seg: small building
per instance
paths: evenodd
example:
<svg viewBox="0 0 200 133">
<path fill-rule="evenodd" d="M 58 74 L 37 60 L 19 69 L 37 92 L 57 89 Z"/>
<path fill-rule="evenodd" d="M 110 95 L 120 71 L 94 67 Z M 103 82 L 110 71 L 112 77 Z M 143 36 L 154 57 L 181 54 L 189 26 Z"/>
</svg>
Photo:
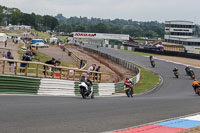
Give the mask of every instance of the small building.
<svg viewBox="0 0 200 133">
<path fill-rule="evenodd" d="M 58 38 L 54 37 L 50 38 L 50 43 L 52 44 L 56 44 L 58 42 Z"/>
<path fill-rule="evenodd" d="M 196 47 L 200 47 L 200 38 L 198 38 L 195 34 L 195 25 L 194 23 L 190 21 L 185 21 L 178 20 L 174 21 L 166 21 L 165 24 L 165 36 L 164 38 L 166 42 L 171 43 L 183 45 L 185 48 Z"/>
</svg>

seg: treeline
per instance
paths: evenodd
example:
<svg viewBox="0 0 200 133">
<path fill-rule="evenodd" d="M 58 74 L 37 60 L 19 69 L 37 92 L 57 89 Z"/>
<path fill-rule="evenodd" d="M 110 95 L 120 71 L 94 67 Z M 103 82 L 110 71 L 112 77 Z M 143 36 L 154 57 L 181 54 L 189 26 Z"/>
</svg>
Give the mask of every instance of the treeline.
<svg viewBox="0 0 200 133">
<path fill-rule="evenodd" d="M 123 34 L 128 34 L 132 36 L 133 37 L 144 37 L 155 38 L 159 37 L 163 38 L 164 36 L 164 27 L 165 27 L 164 23 L 160 23 L 156 21 L 146 22 L 141 22 L 130 20 L 117 19 L 113 20 L 107 19 L 93 18 L 89 19 L 86 17 L 76 17 L 64 18 L 62 14 L 58 14 L 56 17 L 58 20 L 60 24 L 56 29 L 58 31 L 70 33 L 73 32 L 87 32 L 104 33 Z"/>
<path fill-rule="evenodd" d="M 16 25 L 27 25 L 31 26 L 37 30 L 42 31 L 50 30 L 54 30 L 56 26 L 60 25 L 59 24 L 58 20 L 54 17 L 47 15 L 43 16 L 39 15 L 34 14 L 36 13 L 29 14 L 21 12 L 19 9 L 15 8 L 8 8 L 4 6 L 0 6 L 0 24 L 5 26 L 5 25 L 9 24 Z"/>
</svg>

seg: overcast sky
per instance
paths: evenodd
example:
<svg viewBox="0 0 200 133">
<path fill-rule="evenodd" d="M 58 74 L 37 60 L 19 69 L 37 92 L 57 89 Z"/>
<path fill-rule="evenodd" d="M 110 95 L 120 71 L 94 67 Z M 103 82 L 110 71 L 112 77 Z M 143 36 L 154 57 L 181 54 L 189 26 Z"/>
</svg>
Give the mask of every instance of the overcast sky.
<svg viewBox="0 0 200 133">
<path fill-rule="evenodd" d="M 42 15 L 52 15 L 54 16 L 61 12 L 65 17 L 77 16 L 78 17 L 82 16 L 83 17 L 90 17 L 88 18 L 94 17 L 110 19 L 120 18 L 123 19 L 130 19 L 138 21 L 154 21 L 156 20 L 160 22 L 164 22 L 167 20 L 187 20 L 192 21 L 200 25 L 200 0 L 0 0 L 0 4 L 9 7 L 14 7 L 18 8 L 23 12 L 30 13 L 34 12 L 34 13 Z"/>
</svg>

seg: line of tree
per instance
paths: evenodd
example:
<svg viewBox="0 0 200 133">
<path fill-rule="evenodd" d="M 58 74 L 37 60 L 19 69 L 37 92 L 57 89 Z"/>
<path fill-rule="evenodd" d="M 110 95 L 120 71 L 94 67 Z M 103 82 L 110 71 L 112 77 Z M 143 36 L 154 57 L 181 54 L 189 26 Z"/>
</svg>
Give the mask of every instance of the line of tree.
<svg viewBox="0 0 200 133">
<path fill-rule="evenodd" d="M 59 23 L 57 19 L 55 17 L 47 15 L 41 16 L 42 15 L 37 15 L 34 13 L 30 14 L 21 12 L 19 9 L 15 8 L 8 8 L 4 6 L 0 6 L 0 24 L 5 26 L 5 25 L 9 24 L 16 25 L 27 25 L 31 26 L 35 29 L 41 31 L 52 30 L 56 29 L 54 28 L 59 25 Z"/>
<path fill-rule="evenodd" d="M 163 38 L 164 36 L 164 30 L 165 26 L 164 23 L 160 23 L 156 21 L 146 22 L 132 21 L 134 20 L 115 19 L 113 20 L 107 19 L 93 18 L 89 19 L 86 17 L 75 17 L 65 18 L 62 14 L 58 14 L 56 17 L 60 24 L 56 29 L 58 31 L 69 33 L 74 32 L 87 32 L 104 33 L 123 34 L 128 34 L 132 36 L 133 37 L 144 37 L 155 38 L 159 37 Z"/>
</svg>

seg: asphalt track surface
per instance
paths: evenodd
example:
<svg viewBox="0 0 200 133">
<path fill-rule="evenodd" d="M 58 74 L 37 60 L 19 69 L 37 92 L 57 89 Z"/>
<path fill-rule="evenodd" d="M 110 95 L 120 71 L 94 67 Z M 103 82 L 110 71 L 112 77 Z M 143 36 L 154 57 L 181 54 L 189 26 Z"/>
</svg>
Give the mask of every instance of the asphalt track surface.
<svg viewBox="0 0 200 133">
<path fill-rule="evenodd" d="M 43 96 L 45 97 L 37 96 L 10 96 L 0 95 L 0 132 L 3 133 L 72 133 L 95 133 L 119 129 L 162 120 L 200 112 L 200 97 L 194 94 L 194 92 L 191 86 L 192 80 L 185 73 L 185 66 L 162 61 L 156 60 L 156 68 L 151 68 L 151 66 L 148 58 L 140 56 L 100 47 L 97 49 L 105 52 L 130 61 L 158 73 L 162 76 L 164 81 L 162 86 L 154 91 L 148 94 L 137 96 L 133 98 L 121 97 L 97 97 L 94 99 L 88 99 L 84 100 L 79 97 L 51 97 Z M 174 78 L 172 70 L 175 66 L 179 69 L 180 77 L 179 79 Z M 199 81 L 200 70 L 193 68 Z M 86 45 L 84 46 L 95 48 L 94 46 Z"/>
</svg>

